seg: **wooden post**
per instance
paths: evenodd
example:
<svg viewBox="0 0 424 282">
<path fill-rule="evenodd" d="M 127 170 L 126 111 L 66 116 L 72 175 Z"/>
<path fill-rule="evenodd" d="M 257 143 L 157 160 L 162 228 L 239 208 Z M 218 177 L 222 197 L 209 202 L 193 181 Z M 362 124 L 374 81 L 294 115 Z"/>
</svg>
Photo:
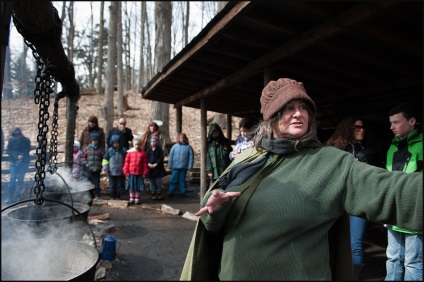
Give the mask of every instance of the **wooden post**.
<svg viewBox="0 0 424 282">
<path fill-rule="evenodd" d="M 227 138 L 230 142 L 232 139 L 232 116 L 231 114 L 227 114 L 227 127 L 226 125 L 227 129 Z"/>
<path fill-rule="evenodd" d="M 76 117 L 76 99 L 79 95 L 78 93 L 78 95 L 69 97 L 66 98 L 67 116 L 67 121 L 65 141 L 65 167 L 72 168 L 73 154 L 73 143 L 75 139 Z"/>
<path fill-rule="evenodd" d="M 182 132 L 182 107 L 178 107 L 177 109 L 176 107 L 176 128 L 177 134 L 175 135 L 179 136 L 177 135 Z"/>
<path fill-rule="evenodd" d="M 201 111 L 201 153 L 200 158 L 201 156 L 200 165 L 200 204 L 208 188 L 208 183 L 206 168 L 206 163 L 207 141 L 207 113 L 205 104 L 205 100 L 203 97 L 200 101 Z"/>
</svg>

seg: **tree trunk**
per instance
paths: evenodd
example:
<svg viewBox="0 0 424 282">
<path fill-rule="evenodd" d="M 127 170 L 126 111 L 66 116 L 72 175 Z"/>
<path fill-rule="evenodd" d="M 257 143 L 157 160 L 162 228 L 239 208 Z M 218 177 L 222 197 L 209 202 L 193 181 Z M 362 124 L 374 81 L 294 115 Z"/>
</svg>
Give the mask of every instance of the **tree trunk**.
<svg viewBox="0 0 424 282">
<path fill-rule="evenodd" d="M 69 24 L 70 24 L 69 30 L 68 45 L 68 52 L 67 56 L 70 62 L 74 61 L 73 60 L 73 56 L 74 46 L 73 47 L 74 41 L 74 36 L 75 32 L 74 27 L 75 27 L 74 22 L 74 3 L 72 0 L 68 9 Z"/>
<path fill-rule="evenodd" d="M 102 83 L 103 63 L 103 42 L 104 12 L 104 1 L 101 1 L 100 6 L 100 19 L 99 28 L 98 57 L 98 62 L 97 79 L 96 90 L 98 94 L 103 93 L 104 93 L 103 89 L 102 88 Z"/>
<path fill-rule="evenodd" d="M 141 14 L 140 21 L 141 19 L 140 38 L 140 45 L 139 50 L 140 48 L 139 67 L 139 73 L 137 86 L 136 93 L 140 93 L 141 89 L 143 86 L 144 81 L 143 77 L 145 76 L 144 59 L 144 46 L 145 32 L 144 34 L 145 28 L 145 22 L 147 13 L 146 12 L 146 2 L 142 0 L 141 5 Z"/>
<path fill-rule="evenodd" d="M 188 43 L 189 33 L 189 28 L 190 10 L 190 1 L 186 1 L 186 13 L 184 29 L 184 40 L 185 38 L 184 44 L 185 47 Z"/>
<path fill-rule="evenodd" d="M 150 41 L 151 43 L 150 36 L 150 26 L 148 18 L 147 9 L 145 9 L 145 22 L 147 34 L 147 52 L 146 59 L 147 57 L 146 68 L 146 80 L 144 81 L 149 81 L 152 77 L 153 76 L 153 72 L 152 53 L 151 46 Z M 145 3 L 145 1 L 142 2 Z"/>
<path fill-rule="evenodd" d="M 93 41 L 94 33 L 94 21 L 93 8 L 93 4 L 91 0 L 90 2 L 90 6 L 91 10 L 90 17 L 90 39 L 91 37 L 90 44 L 90 48 L 88 61 L 89 61 L 88 69 L 89 73 L 89 88 L 94 88 L 94 84 L 95 76 L 94 71 L 95 73 L 94 58 L 94 44 L 93 46 L 94 39 Z"/>
<path fill-rule="evenodd" d="M 167 1 L 157 1 L 155 4 L 155 30 L 156 34 L 155 47 L 155 73 L 159 73 L 170 60 L 171 52 L 171 36 L 172 14 L 172 3 Z M 163 133 L 167 143 L 170 142 L 169 129 L 169 104 L 160 102 L 153 101 L 152 104 L 152 120 L 159 120 L 163 121 L 163 125 L 161 127 L 161 132 Z"/>
<path fill-rule="evenodd" d="M 127 91 L 132 88 L 131 87 L 131 42 L 130 38 L 131 30 L 131 26 L 130 22 L 131 22 L 132 13 L 131 12 L 128 16 L 128 13 L 126 13 L 126 19 L 125 24 L 126 22 L 125 46 L 127 47 L 124 54 L 125 58 L 125 90 Z M 127 7 L 128 9 L 128 5 L 126 5 Z"/>
<path fill-rule="evenodd" d="M 117 107 L 118 117 L 123 117 L 123 88 L 124 84 L 123 79 L 123 67 L 122 54 L 123 56 L 122 37 L 122 3 L 120 0 L 118 3 L 119 7 L 117 11 L 117 80 L 118 84 L 117 91 L 118 89 L 117 102 Z"/>
<path fill-rule="evenodd" d="M 108 42 L 107 71 L 106 76 L 107 80 L 106 87 L 104 102 L 105 126 L 104 131 L 107 132 L 113 127 L 114 107 L 114 91 L 116 55 L 117 28 L 117 12 L 119 8 L 119 2 L 115 1 L 112 1 L 109 7 L 109 11 L 110 15 L 109 20 L 109 31 Z"/>
</svg>

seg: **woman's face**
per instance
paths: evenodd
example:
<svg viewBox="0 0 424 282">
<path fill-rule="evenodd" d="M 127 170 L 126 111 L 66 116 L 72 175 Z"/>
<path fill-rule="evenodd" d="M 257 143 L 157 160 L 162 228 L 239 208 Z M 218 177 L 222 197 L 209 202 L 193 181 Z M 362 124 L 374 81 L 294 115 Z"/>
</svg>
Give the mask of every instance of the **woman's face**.
<svg viewBox="0 0 424 282">
<path fill-rule="evenodd" d="M 150 128 L 149 129 L 152 134 L 155 130 L 155 127 L 152 125 L 148 127 Z"/>
<path fill-rule="evenodd" d="M 289 139 L 297 139 L 306 134 L 309 124 L 309 114 L 307 108 L 306 102 L 302 100 L 298 99 L 293 99 L 287 103 L 279 113 L 279 118 L 275 126 L 274 131 L 274 137 L 278 139 L 278 138 Z"/>
<path fill-rule="evenodd" d="M 357 141 L 363 141 L 365 136 L 365 131 L 364 124 L 362 120 L 356 120 L 354 126 L 354 139 Z"/>
</svg>

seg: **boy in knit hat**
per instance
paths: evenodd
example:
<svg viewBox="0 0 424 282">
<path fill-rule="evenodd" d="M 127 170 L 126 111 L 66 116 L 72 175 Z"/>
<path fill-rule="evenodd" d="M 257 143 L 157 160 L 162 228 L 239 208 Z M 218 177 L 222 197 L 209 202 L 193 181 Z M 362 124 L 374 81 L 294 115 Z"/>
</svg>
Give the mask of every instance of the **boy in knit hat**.
<svg viewBox="0 0 424 282">
<path fill-rule="evenodd" d="M 83 150 L 83 155 L 82 162 L 83 166 L 87 168 L 88 174 L 88 179 L 94 184 L 95 188 L 95 199 L 100 199 L 100 175 L 102 168 L 102 163 L 103 157 L 105 152 L 104 147 L 99 144 L 100 139 L 100 135 L 97 133 L 91 133 L 91 144 Z"/>
</svg>

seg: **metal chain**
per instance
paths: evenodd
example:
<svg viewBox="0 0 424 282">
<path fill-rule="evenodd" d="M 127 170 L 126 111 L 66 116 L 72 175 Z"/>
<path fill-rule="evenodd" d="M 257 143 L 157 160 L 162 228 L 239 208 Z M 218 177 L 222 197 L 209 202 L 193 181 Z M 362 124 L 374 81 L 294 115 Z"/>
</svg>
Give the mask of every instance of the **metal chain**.
<svg viewBox="0 0 424 282">
<path fill-rule="evenodd" d="M 37 146 L 36 151 L 37 159 L 35 163 L 36 168 L 34 194 L 36 195 L 35 204 L 40 205 L 45 201 L 42 195 L 45 190 L 45 186 L 44 182 L 45 176 L 45 170 L 47 155 L 47 140 L 48 127 L 47 122 L 49 118 L 49 114 L 48 110 L 50 103 L 50 94 L 52 93 L 56 83 L 54 79 L 48 72 L 45 65 L 42 61 L 34 45 L 25 38 L 24 43 L 30 48 L 37 63 L 37 73 L 35 79 L 34 102 L 39 105 L 39 118 L 38 123 Z M 57 146 L 57 109 L 55 109 L 56 113 L 55 112 L 52 126 L 54 131 L 52 134 L 51 142 L 55 144 L 50 144 L 50 155 L 49 160 L 53 159 L 56 164 Z M 20 34 L 24 34 L 23 26 L 20 23 L 13 15 L 14 24 Z"/>
</svg>

